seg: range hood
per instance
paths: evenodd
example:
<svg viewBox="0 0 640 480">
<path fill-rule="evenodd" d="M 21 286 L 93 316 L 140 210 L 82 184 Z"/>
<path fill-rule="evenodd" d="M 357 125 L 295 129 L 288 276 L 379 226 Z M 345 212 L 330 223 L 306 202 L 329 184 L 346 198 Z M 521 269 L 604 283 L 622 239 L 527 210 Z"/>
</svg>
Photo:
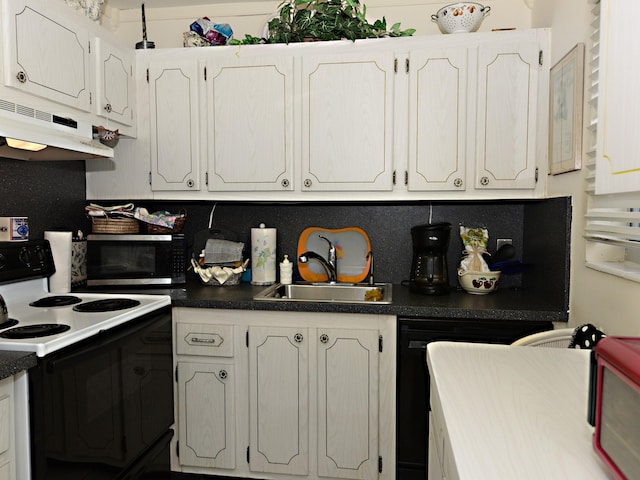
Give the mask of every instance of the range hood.
<svg viewBox="0 0 640 480">
<path fill-rule="evenodd" d="M 112 158 L 114 154 L 113 149 L 92 138 L 92 125 L 80 123 L 70 118 L 57 116 L 52 114 L 20 105 L 0 99 L 0 157 L 22 160 L 44 161 L 53 160 L 82 160 L 98 158 Z M 14 144 L 13 140 L 37 144 L 38 151 L 16 148 L 8 144 Z"/>
</svg>

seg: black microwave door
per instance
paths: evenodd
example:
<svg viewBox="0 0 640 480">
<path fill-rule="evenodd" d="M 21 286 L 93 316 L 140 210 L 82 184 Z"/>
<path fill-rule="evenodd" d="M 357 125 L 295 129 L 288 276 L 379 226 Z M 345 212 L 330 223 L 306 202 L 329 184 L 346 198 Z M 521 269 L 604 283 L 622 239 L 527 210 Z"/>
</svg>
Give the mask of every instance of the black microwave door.
<svg viewBox="0 0 640 480">
<path fill-rule="evenodd" d="M 171 278 L 173 269 L 172 254 L 172 241 L 117 241 L 101 240 L 99 241 L 89 241 L 87 248 L 87 274 L 89 280 L 134 279 Z"/>
</svg>

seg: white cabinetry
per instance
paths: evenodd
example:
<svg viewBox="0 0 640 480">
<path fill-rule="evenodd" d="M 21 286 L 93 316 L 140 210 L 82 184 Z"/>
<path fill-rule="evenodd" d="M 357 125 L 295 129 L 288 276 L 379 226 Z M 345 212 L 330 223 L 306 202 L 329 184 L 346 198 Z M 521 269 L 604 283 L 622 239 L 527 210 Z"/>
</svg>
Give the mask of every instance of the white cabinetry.
<svg viewBox="0 0 640 480">
<path fill-rule="evenodd" d="M 93 52 L 95 64 L 94 68 L 95 76 L 94 82 L 95 86 L 95 114 L 103 119 L 105 128 L 116 130 L 119 126 L 109 124 L 115 122 L 130 127 L 135 125 L 135 109 L 134 52 L 117 46 L 100 37 L 94 37 L 93 44 Z"/>
<path fill-rule="evenodd" d="M 531 30 L 523 32 L 503 32 L 481 37 L 474 46 L 467 42 L 456 45 L 412 50 L 409 54 L 410 67 L 409 80 L 409 147 L 408 190 L 413 191 L 456 191 L 483 196 L 490 190 L 503 190 L 498 195 L 517 195 L 536 190 L 538 180 L 546 175 L 546 157 L 543 147 L 546 136 L 542 118 L 546 118 L 546 97 L 548 90 L 548 66 L 541 64 L 543 53 L 547 48 L 548 40 L 546 30 Z M 538 187 L 539 196 L 545 189 Z"/>
<path fill-rule="evenodd" d="M 179 457 L 172 460 L 173 469 L 187 473 L 200 473 L 238 477 L 298 478 L 391 479 L 395 479 L 395 317 L 372 315 L 219 310 L 178 308 L 173 311 L 176 327 L 176 360 L 178 375 L 177 406 Z M 232 346 L 232 352 L 222 352 L 224 346 Z M 228 411 L 228 403 L 233 403 L 235 411 Z"/>
<path fill-rule="evenodd" d="M 543 61 L 549 45 L 549 30 L 533 30 L 313 43 L 292 45 L 265 45 L 143 52 L 149 59 L 150 142 L 153 198 L 171 200 L 275 200 L 294 201 L 317 200 L 399 200 L 517 198 L 543 197 L 546 193 L 549 66 Z"/>
<path fill-rule="evenodd" d="M 150 135 L 151 169 L 151 182 L 153 191 L 172 190 L 191 190 L 196 191 L 200 189 L 201 142 L 200 137 L 200 80 L 203 70 L 198 61 L 191 60 L 151 62 L 149 67 Z"/>
<path fill-rule="evenodd" d="M 379 52 L 351 53 L 339 55 L 303 55 L 302 60 L 302 174 L 304 191 L 391 191 L 393 187 L 393 118 L 394 55 L 393 51 L 387 48 Z"/>
<path fill-rule="evenodd" d="M 303 327 L 280 327 L 249 325 L 249 375 L 250 421 L 250 469 L 255 472 L 264 472 L 309 475 L 309 345 L 311 340 L 307 329 Z"/>
<path fill-rule="evenodd" d="M 294 146 L 293 73 L 293 58 L 289 56 L 269 56 L 225 55 L 207 61 L 207 105 L 206 116 L 208 147 L 208 188 L 212 191 L 290 191 L 294 189 L 293 172 Z"/>
<path fill-rule="evenodd" d="M 469 154 L 468 147 L 468 118 L 467 111 L 468 107 L 467 92 L 469 81 L 468 48 L 464 46 L 453 48 L 433 48 L 417 49 L 409 53 L 409 146 L 408 189 L 412 191 L 463 191 L 467 188 L 466 173 L 467 158 Z"/>
<path fill-rule="evenodd" d="M 4 82 L 7 86 L 86 112 L 90 111 L 91 96 L 89 58 L 89 38 L 87 30 L 78 28 L 62 11 L 62 7 L 54 7 L 37 0 L 19 0 L 13 1 L 3 0 L 3 24 Z"/>
<path fill-rule="evenodd" d="M 15 446 L 14 435 L 15 437 L 14 416 L 14 377 L 9 377 L 0 381 L 0 480 L 14 480 L 16 477 Z"/>
<path fill-rule="evenodd" d="M 176 327 L 177 376 L 178 380 L 177 397 L 178 418 L 180 445 L 180 465 L 197 466 L 220 469 L 235 469 L 235 389 L 236 377 L 233 363 L 225 362 L 220 359 L 233 359 L 233 326 L 189 323 L 179 323 Z M 199 362 L 198 357 L 207 357 Z"/>
<path fill-rule="evenodd" d="M 318 352 L 317 368 L 318 386 L 318 470 L 321 477 L 358 479 L 374 479 L 378 476 L 379 414 L 378 386 L 379 382 L 379 330 L 350 330 L 339 328 L 319 328 L 317 332 Z"/>
<path fill-rule="evenodd" d="M 636 192 L 640 190 L 640 136 L 637 132 L 640 128 L 640 112 L 637 107 L 640 98 L 636 82 L 639 71 L 638 63 L 629 59 L 636 59 L 640 53 L 640 39 L 637 34 L 633 21 L 640 13 L 640 4 L 632 0 L 602 0 L 600 6 L 600 34 L 597 106 L 598 110 L 597 129 L 596 174 L 596 194 L 606 194 L 628 192 Z"/>
<path fill-rule="evenodd" d="M 531 38 L 520 38 L 513 40 L 506 38 L 501 43 L 493 42 L 478 47 L 477 109 L 475 134 L 476 138 L 476 162 L 475 189 L 533 189 L 538 179 L 537 143 L 536 139 L 538 112 L 538 82 L 541 75 L 541 51 L 535 36 Z"/>
</svg>

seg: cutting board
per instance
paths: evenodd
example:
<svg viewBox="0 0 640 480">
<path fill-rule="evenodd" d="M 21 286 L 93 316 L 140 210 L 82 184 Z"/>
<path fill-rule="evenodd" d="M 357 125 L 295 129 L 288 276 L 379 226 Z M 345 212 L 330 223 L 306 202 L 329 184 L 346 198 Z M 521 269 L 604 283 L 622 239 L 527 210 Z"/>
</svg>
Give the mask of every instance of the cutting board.
<svg viewBox="0 0 640 480">
<path fill-rule="evenodd" d="M 369 236 L 360 227 L 350 227 L 338 229 L 329 229 L 317 227 L 308 227 L 301 233 L 298 243 L 298 256 L 307 251 L 312 251 L 326 258 L 328 253 L 329 245 L 325 240 L 319 237 L 320 234 L 333 242 L 336 247 L 337 267 L 337 278 L 339 282 L 354 283 L 362 282 L 366 278 L 369 271 L 370 260 L 366 257 L 371 248 Z M 300 275 L 306 282 L 326 282 L 328 278 L 325 269 L 318 261 L 312 259 L 307 263 L 297 262 Z"/>
</svg>

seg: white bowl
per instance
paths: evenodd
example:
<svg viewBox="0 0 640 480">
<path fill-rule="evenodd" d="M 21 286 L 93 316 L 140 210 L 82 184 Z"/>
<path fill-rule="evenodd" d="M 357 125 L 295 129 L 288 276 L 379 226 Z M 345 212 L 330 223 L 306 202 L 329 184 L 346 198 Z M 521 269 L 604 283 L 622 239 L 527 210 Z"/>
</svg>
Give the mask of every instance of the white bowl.
<svg viewBox="0 0 640 480">
<path fill-rule="evenodd" d="M 438 24 L 440 31 L 445 34 L 454 33 L 464 33 L 477 31 L 484 18 L 490 11 L 492 7 L 470 2 L 461 2 L 448 5 L 438 10 L 437 13 L 431 16 L 432 21 Z"/>
<path fill-rule="evenodd" d="M 499 271 L 480 272 L 468 271 L 463 271 L 459 268 L 458 273 L 458 279 L 461 286 L 466 292 L 471 294 L 482 295 L 490 293 L 497 289 L 501 272 Z"/>
</svg>

